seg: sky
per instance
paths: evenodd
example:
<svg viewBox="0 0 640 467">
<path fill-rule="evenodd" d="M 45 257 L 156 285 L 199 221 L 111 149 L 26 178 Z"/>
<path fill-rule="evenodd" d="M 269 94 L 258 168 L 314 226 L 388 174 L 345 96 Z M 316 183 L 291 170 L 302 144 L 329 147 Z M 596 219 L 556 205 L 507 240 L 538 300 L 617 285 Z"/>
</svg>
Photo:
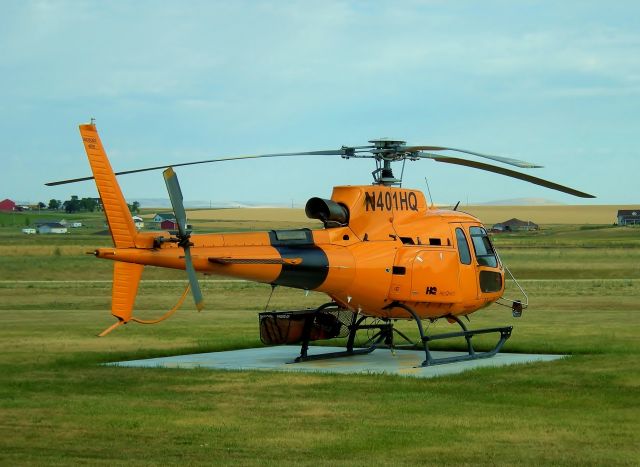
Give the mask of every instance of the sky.
<svg viewBox="0 0 640 467">
<path fill-rule="evenodd" d="M 0 198 L 34 202 L 98 195 L 92 182 L 45 188 L 44 182 L 90 175 L 77 125 L 94 118 L 113 167 L 120 170 L 228 156 L 280 152 L 337 149 L 344 145 L 365 145 L 369 139 L 388 137 L 413 144 L 450 146 L 527 160 L 545 166 L 527 172 L 598 196 L 595 200 L 584 200 L 496 174 L 429 161 L 406 162 L 403 186 L 425 190 L 426 177 L 435 203 L 479 203 L 516 198 L 541 198 L 567 204 L 640 204 L 640 153 L 636 139 L 640 130 L 640 3 L 636 1 L 321 1 L 115 1 L 109 2 L 0 0 Z M 333 185 L 371 184 L 372 161 L 321 157 L 230 162 L 176 169 L 186 201 L 302 205 L 312 196 L 330 197 Z M 160 171 L 119 177 L 127 200 L 168 198 Z"/>
</svg>

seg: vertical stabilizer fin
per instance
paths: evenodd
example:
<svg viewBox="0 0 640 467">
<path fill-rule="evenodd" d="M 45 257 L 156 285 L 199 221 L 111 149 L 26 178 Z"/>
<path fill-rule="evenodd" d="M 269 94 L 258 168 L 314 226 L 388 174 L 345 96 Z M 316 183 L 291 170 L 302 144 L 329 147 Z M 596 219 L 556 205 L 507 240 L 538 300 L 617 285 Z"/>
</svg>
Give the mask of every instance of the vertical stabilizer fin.
<svg viewBox="0 0 640 467">
<path fill-rule="evenodd" d="M 115 246 L 119 248 L 135 247 L 135 239 L 137 232 L 130 212 L 124 197 L 118 184 L 114 173 L 103 147 L 96 128 L 94 124 L 83 124 L 79 126 L 80 132 L 99 193 L 112 237 Z"/>
</svg>

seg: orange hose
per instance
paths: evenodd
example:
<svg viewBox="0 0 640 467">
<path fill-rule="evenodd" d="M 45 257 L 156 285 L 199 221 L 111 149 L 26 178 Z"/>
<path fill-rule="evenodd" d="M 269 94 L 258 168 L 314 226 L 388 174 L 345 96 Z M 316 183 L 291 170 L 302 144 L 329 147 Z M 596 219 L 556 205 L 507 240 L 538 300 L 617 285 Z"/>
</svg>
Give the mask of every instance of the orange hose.
<svg viewBox="0 0 640 467">
<path fill-rule="evenodd" d="M 140 324 L 155 324 L 165 320 L 175 313 L 179 309 L 183 303 L 190 289 L 190 285 L 188 284 L 185 290 L 174 307 L 172 308 L 159 318 L 155 320 L 144 320 L 133 317 L 130 320 Z"/>
</svg>

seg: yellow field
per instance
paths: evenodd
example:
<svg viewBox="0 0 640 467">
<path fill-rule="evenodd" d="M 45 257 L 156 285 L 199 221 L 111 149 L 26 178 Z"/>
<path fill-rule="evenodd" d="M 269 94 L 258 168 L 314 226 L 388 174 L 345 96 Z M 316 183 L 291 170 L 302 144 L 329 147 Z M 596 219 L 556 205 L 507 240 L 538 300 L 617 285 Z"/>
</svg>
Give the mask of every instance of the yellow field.
<svg viewBox="0 0 640 467">
<path fill-rule="evenodd" d="M 303 209 L 279 208 L 234 208 L 230 209 L 215 209 L 191 210 L 188 214 L 189 220 L 213 220 L 236 221 L 274 221 L 297 222 L 308 222 L 309 220 L 306 216 Z"/>
<path fill-rule="evenodd" d="M 303 209 L 279 208 L 225 208 L 223 209 L 200 209 L 188 210 L 188 219 L 199 232 L 206 231 L 241 231 L 245 230 L 262 231 L 276 229 L 319 228 L 323 225 L 319 221 L 308 219 L 305 214 Z M 145 209 L 146 213 L 141 216 L 148 222 L 147 229 L 154 227 L 149 222 L 155 211 L 151 209 Z"/>
<path fill-rule="evenodd" d="M 531 221 L 538 224 L 614 224 L 619 209 L 640 209 L 640 203 L 636 205 L 569 205 L 533 206 L 466 206 L 459 209 L 479 217 L 486 224 L 492 224 L 505 221 L 515 217 L 524 221 Z"/>
<path fill-rule="evenodd" d="M 541 206 L 463 206 L 458 209 L 469 213 L 480 218 L 482 222 L 488 225 L 508 220 L 514 217 L 525 221 L 529 220 L 538 224 L 613 224 L 616 220 L 617 210 L 622 209 L 640 209 L 640 205 L 563 205 Z M 240 208 L 236 209 L 189 210 L 189 220 L 196 221 L 253 222 L 282 222 L 307 224 L 311 221 L 305 217 L 304 209 L 274 208 Z"/>
</svg>

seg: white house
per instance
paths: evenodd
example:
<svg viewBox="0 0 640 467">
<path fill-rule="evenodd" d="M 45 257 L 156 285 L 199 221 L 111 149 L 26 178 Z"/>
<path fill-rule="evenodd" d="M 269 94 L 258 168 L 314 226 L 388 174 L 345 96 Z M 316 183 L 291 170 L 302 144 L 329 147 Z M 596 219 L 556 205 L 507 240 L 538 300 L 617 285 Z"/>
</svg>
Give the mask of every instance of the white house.
<svg viewBox="0 0 640 467">
<path fill-rule="evenodd" d="M 640 225 L 640 208 L 635 210 L 619 210 L 617 216 L 617 222 L 619 226 L 628 225 Z"/>
<path fill-rule="evenodd" d="M 37 219 L 34 223 L 37 230 L 40 226 L 48 224 L 56 224 L 60 225 L 64 227 L 69 227 L 69 225 L 67 221 L 63 219 L 61 220 L 53 220 L 50 218 L 46 219 Z"/>
<path fill-rule="evenodd" d="M 67 227 L 59 223 L 51 222 L 53 223 L 48 223 L 42 224 L 37 227 L 37 232 L 40 234 L 64 234 L 68 232 Z"/>
<path fill-rule="evenodd" d="M 133 216 L 132 218 L 136 229 L 140 230 L 140 229 L 144 228 L 144 223 L 143 219 L 139 216 Z"/>
<path fill-rule="evenodd" d="M 497 232 L 504 232 L 527 231 L 538 230 L 539 226 L 531 221 L 523 221 L 516 218 L 513 218 L 504 222 L 492 225 L 492 231 Z"/>
</svg>

